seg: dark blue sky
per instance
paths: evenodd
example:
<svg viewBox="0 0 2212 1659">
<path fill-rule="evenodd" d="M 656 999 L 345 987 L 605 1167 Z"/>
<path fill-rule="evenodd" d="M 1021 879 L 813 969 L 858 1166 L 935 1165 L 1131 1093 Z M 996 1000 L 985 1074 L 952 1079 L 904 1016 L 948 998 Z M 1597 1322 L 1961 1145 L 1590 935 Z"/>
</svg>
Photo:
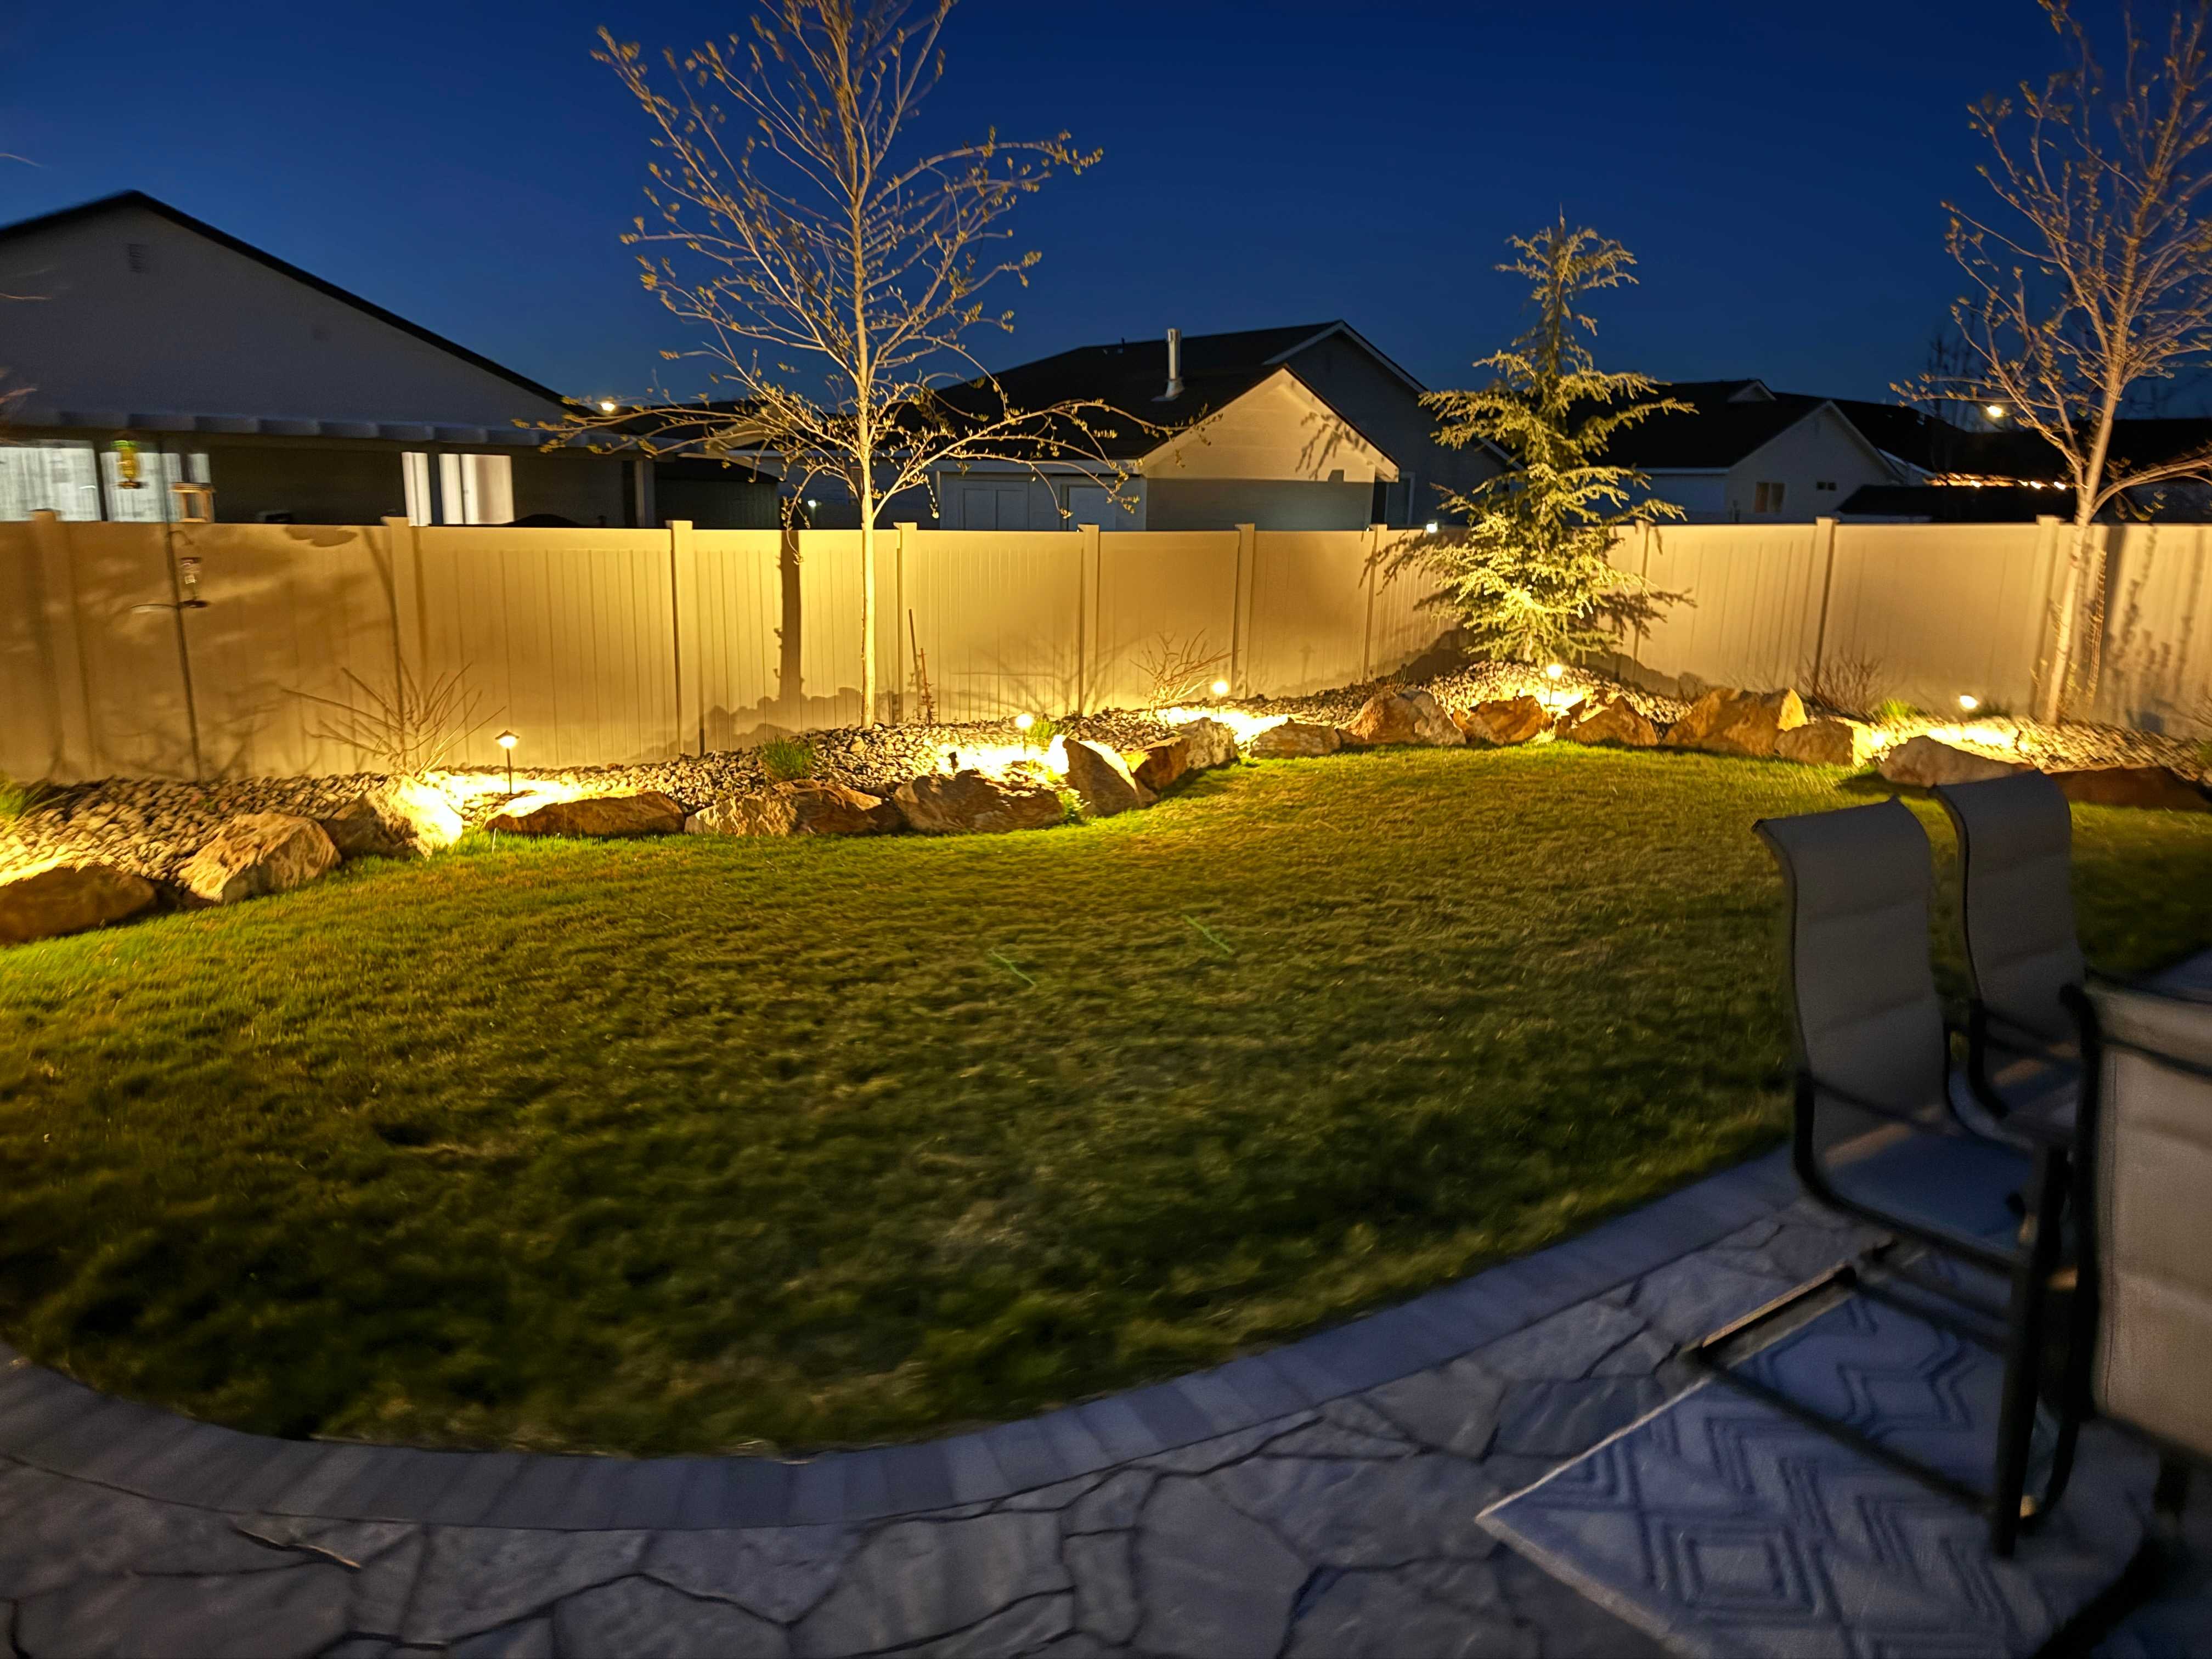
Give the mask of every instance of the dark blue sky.
<svg viewBox="0 0 2212 1659">
<path fill-rule="evenodd" d="M 1098 340 L 1346 317 L 1431 385 L 1466 384 L 1465 365 L 1515 331 L 1520 295 L 1492 270 L 1504 237 L 1565 213 L 1629 244 L 1644 285 L 1605 307 L 1601 361 L 1678 379 L 1756 374 L 1784 388 L 1872 397 L 1913 370 L 1956 283 L 1941 246 L 1943 195 L 1980 191 L 1966 103 L 2051 65 L 2057 46 L 2032 0 L 1863 0 L 1841 7 L 1571 0 L 1540 3 L 1235 5 L 1208 0 L 968 0 L 947 29 L 950 72 L 931 109 L 943 128 L 1030 136 L 1066 128 L 1106 159 L 1024 208 L 1019 235 L 1044 254 L 994 364 Z M 137 186 L 566 392 L 641 391 L 680 334 L 636 285 L 633 258 L 615 239 L 635 212 L 647 150 L 642 118 L 589 52 L 597 23 L 651 44 L 684 45 L 741 23 L 743 6 L 598 0 L 283 4 L 204 0 L 190 7 L 8 6 L 0 24 L 0 146 L 35 165 L 0 167 L 0 221 Z"/>
</svg>

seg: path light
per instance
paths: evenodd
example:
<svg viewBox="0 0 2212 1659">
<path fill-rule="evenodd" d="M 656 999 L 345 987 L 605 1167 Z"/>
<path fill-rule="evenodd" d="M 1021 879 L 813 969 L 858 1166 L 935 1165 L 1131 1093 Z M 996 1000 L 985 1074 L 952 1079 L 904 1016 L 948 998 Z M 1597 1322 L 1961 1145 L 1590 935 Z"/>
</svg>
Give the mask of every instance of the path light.
<svg viewBox="0 0 2212 1659">
<path fill-rule="evenodd" d="M 1032 729 L 1035 724 L 1035 717 L 1031 713 L 1023 712 L 1015 716 L 1013 723 L 1017 729 L 1025 732 Z"/>
<path fill-rule="evenodd" d="M 1960 694 L 1957 699 L 1957 704 L 1963 713 L 1972 714 L 1980 707 L 1980 700 L 1975 696 L 1969 694 Z"/>
<path fill-rule="evenodd" d="M 1437 534 L 1439 531 L 1439 521 L 1427 521 L 1424 527 L 1425 534 L 1431 536 Z"/>
<path fill-rule="evenodd" d="M 1212 683 L 1210 689 L 1212 695 L 1216 697 L 1226 696 L 1231 688 L 1227 680 L 1218 678 Z"/>
<path fill-rule="evenodd" d="M 510 729 L 502 731 L 495 740 L 505 753 L 507 790 L 512 795 L 514 777 L 513 772 L 512 752 L 519 740 L 518 734 Z"/>
<path fill-rule="evenodd" d="M 1557 661 L 1547 665 L 1543 672 L 1548 679 L 1556 682 L 1563 678 L 1565 672 L 1564 665 Z"/>
</svg>

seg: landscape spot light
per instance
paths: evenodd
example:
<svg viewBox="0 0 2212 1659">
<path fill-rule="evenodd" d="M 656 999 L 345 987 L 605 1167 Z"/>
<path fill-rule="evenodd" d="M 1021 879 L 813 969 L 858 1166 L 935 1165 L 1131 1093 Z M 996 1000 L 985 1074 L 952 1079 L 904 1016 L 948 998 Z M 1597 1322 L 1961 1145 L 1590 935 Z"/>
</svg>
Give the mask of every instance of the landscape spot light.
<svg viewBox="0 0 2212 1659">
<path fill-rule="evenodd" d="M 1212 684 L 1210 689 L 1212 695 L 1216 697 L 1226 696 L 1230 690 L 1229 683 L 1224 679 L 1216 679 Z"/>
<path fill-rule="evenodd" d="M 1560 680 L 1564 677 L 1565 670 L 1563 664 L 1554 662 L 1547 665 L 1544 672 L 1547 678 L 1555 682 Z"/>
<path fill-rule="evenodd" d="M 1979 708 L 1979 699 L 1972 694 L 1960 694 L 1957 699 L 1958 705 L 1962 712 L 1971 714 Z"/>
<path fill-rule="evenodd" d="M 503 730 L 495 739 L 505 754 L 507 791 L 512 795 L 514 781 L 512 754 L 514 749 L 519 740 L 518 736 L 512 729 Z"/>
<path fill-rule="evenodd" d="M 1018 731 L 1027 732 L 1032 729 L 1035 724 L 1035 717 L 1031 713 L 1023 712 L 1016 716 L 1013 723 Z"/>
</svg>

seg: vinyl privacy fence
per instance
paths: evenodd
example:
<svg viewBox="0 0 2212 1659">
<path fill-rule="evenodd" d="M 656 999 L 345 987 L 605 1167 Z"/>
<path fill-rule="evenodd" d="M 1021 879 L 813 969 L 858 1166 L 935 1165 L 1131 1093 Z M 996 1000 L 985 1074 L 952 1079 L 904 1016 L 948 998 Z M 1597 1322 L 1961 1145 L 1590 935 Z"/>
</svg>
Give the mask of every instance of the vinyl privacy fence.
<svg viewBox="0 0 2212 1659">
<path fill-rule="evenodd" d="M 329 739 L 326 698 L 366 707 L 363 685 L 390 695 L 403 672 L 418 685 L 462 677 L 483 719 L 459 759 L 494 765 L 499 731 L 518 732 L 517 762 L 541 769 L 635 762 L 743 745 L 773 733 L 849 725 L 860 719 L 859 538 L 856 532 L 539 529 L 261 525 L 143 526 L 67 523 L 46 516 L 0 526 L 0 770 L 21 778 L 242 776 L 374 769 L 374 759 Z M 1421 582 L 1386 568 L 1405 532 L 1268 532 L 1243 528 L 1199 533 L 883 532 L 878 541 L 880 684 L 896 689 L 889 716 L 917 715 L 919 659 L 942 723 L 1149 702 L 1164 662 L 1179 659 L 1249 694 L 1285 695 L 1357 681 L 1401 666 L 1439 633 Z"/>
<path fill-rule="evenodd" d="M 212 777 L 373 769 L 373 759 L 317 735 L 329 716 L 311 697 L 362 702 L 356 681 L 389 692 L 403 667 L 418 684 L 464 676 L 483 720 L 460 759 L 489 766 L 502 727 L 520 733 L 519 763 L 543 768 L 635 762 L 743 745 L 771 733 L 846 726 L 859 719 L 858 532 L 424 527 L 66 524 L 46 516 L 0 526 L 0 770 L 19 778 Z M 1145 704 L 1153 699 L 1162 659 L 1178 656 L 1246 695 L 1289 696 L 1393 672 L 1431 644 L 1442 625 L 1417 574 L 1389 573 L 1406 531 L 1272 532 L 1243 527 L 1218 532 L 885 532 L 879 543 L 880 684 L 898 690 L 890 715 L 915 717 L 919 656 L 942 723 Z M 2061 526 L 1842 525 L 1656 526 L 1625 536 L 1614 557 L 1685 599 L 1627 645 L 1621 670 L 1671 691 L 1707 684 L 1803 686 L 1856 666 L 1874 692 L 1948 710 L 1961 694 L 2023 709 L 2042 664 L 2051 595 L 2065 553 Z M 2212 526 L 2112 527 L 2102 678 L 2090 717 L 2149 729 L 2212 733 Z"/>
</svg>

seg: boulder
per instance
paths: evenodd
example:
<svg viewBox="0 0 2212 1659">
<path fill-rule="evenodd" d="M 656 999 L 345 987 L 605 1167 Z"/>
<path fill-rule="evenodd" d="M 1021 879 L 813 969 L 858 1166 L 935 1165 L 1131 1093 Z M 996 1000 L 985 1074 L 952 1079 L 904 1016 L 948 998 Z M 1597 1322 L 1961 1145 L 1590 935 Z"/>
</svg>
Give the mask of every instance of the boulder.
<svg viewBox="0 0 2212 1659">
<path fill-rule="evenodd" d="M 92 929 L 130 918 L 152 907 L 156 895 L 150 882 L 104 863 L 52 862 L 0 877 L 0 944 L 16 944 Z"/>
<path fill-rule="evenodd" d="M 1066 784 L 1081 798 L 1086 811 L 1096 817 L 1109 817 L 1153 804 L 1153 792 L 1137 782 L 1126 762 L 1113 750 L 1088 739 L 1069 738 L 1064 741 Z"/>
<path fill-rule="evenodd" d="M 316 820 L 343 860 L 368 857 L 405 858 L 416 855 L 415 841 L 405 823 L 387 816 L 371 795 L 358 796 L 332 815 Z"/>
<path fill-rule="evenodd" d="M 597 797 L 530 805 L 527 799 L 513 804 L 487 822 L 488 830 L 526 836 L 566 836 L 600 838 L 621 838 L 680 833 L 684 830 L 686 815 L 676 800 L 657 791 L 632 795 Z"/>
<path fill-rule="evenodd" d="M 1345 732 L 1349 740 L 1366 745 L 1460 746 L 1466 742 L 1465 735 L 1426 690 L 1386 690 L 1374 694 L 1363 707 Z"/>
<path fill-rule="evenodd" d="M 1778 758 L 1802 763 L 1863 767 L 1871 760 L 1877 746 L 1874 731 L 1863 724 L 1838 718 L 1822 718 L 1781 732 L 1776 740 L 1774 753 Z"/>
<path fill-rule="evenodd" d="M 904 825 L 899 809 L 890 801 L 831 781 L 807 780 L 769 785 L 764 788 L 714 803 L 687 819 L 684 828 L 691 833 L 753 836 L 867 835 L 896 831 Z"/>
<path fill-rule="evenodd" d="M 338 850 L 321 826 L 312 819 L 273 812 L 258 812 L 231 817 L 185 866 L 179 878 L 195 896 L 212 903 L 228 903 L 289 890 L 321 877 L 340 862 Z"/>
<path fill-rule="evenodd" d="M 1238 747 L 1234 730 L 1224 723 L 1207 717 L 1188 721 L 1177 728 L 1177 735 L 1187 746 L 1186 764 L 1189 770 L 1203 769 L 1233 763 L 1238 759 Z"/>
<path fill-rule="evenodd" d="M 1658 744 L 1658 733 L 1651 722 L 1635 709 L 1625 696 L 1616 696 L 1602 708 L 1559 734 L 1566 740 L 1580 744 L 1614 743 L 1629 747 L 1650 747 Z"/>
<path fill-rule="evenodd" d="M 1451 718 L 1468 740 L 1499 746 L 1509 746 L 1526 743 L 1552 726 L 1552 716 L 1539 697 L 1527 695 L 1513 698 L 1484 701 L 1464 711 L 1454 711 Z"/>
<path fill-rule="evenodd" d="M 453 799 L 434 784 L 418 777 L 402 777 L 391 781 L 369 798 L 378 811 L 388 821 L 402 826 L 418 855 L 427 855 L 450 848 L 464 833 L 465 823 Z"/>
<path fill-rule="evenodd" d="M 1054 790 L 1037 785 L 1002 781 L 977 770 L 967 769 L 951 775 L 927 774 L 910 780 L 897 789 L 893 799 L 908 827 L 923 834 L 998 833 L 1048 827 L 1062 822 L 1065 815 L 1060 798 Z"/>
<path fill-rule="evenodd" d="M 1334 753 L 1343 748 L 1344 733 L 1334 726 L 1290 720 L 1258 733 L 1249 744 L 1249 752 L 1257 759 L 1316 757 Z"/>
<path fill-rule="evenodd" d="M 1190 745 L 1186 738 L 1179 735 L 1147 745 L 1135 759 L 1132 769 L 1135 782 L 1158 795 L 1180 780 L 1191 769 L 1189 758 Z"/>
<path fill-rule="evenodd" d="M 2191 811 L 2212 811 L 2212 804 L 2201 787 L 2167 768 L 2148 765 L 2063 770 L 2050 774 L 2069 799 L 2080 803 Z"/>
<path fill-rule="evenodd" d="M 1793 690 L 1754 693 L 1720 687 L 1702 696 L 1668 732 L 1664 741 L 1669 746 L 1694 748 L 1711 752 L 1759 757 L 1775 757 L 1781 734 L 1804 726 L 1808 722 L 1802 700 Z"/>
<path fill-rule="evenodd" d="M 2006 761 L 1959 749 L 1923 734 L 1911 738 L 1888 751 L 1880 763 L 1881 776 L 1893 783 L 1921 787 L 1984 781 L 2034 769 L 2023 763 Z"/>
</svg>

